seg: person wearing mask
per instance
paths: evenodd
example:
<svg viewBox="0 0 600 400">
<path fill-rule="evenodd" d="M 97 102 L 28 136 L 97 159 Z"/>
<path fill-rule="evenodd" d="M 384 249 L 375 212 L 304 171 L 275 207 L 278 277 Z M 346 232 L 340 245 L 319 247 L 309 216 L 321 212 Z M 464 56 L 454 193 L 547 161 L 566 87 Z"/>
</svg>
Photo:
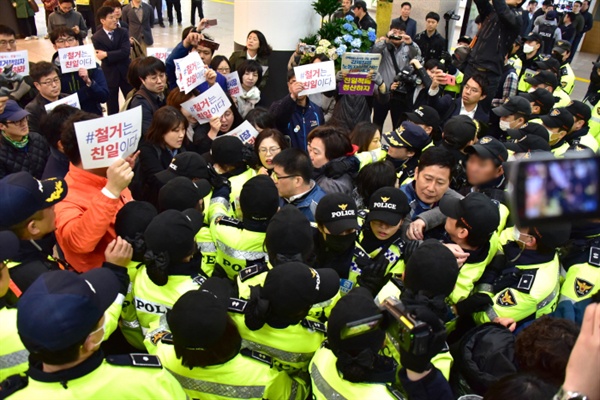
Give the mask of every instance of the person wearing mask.
<svg viewBox="0 0 600 400">
<path fill-rule="evenodd" d="M 188 396 L 195 398 L 217 399 L 225 397 L 232 398 L 279 398 L 303 400 L 306 396 L 307 386 L 298 378 L 292 378 L 287 373 L 272 368 L 273 363 L 269 356 L 263 353 L 250 351 L 242 346 L 242 340 L 237 326 L 227 312 L 230 301 L 229 296 L 230 288 L 226 281 L 218 278 L 211 278 L 206 281 L 201 290 L 188 292 L 179 298 L 168 313 L 165 326 L 161 326 L 149 334 L 146 342 L 150 352 L 157 355 L 165 366 L 182 384 Z"/>
<path fill-rule="evenodd" d="M 525 80 L 535 75 L 537 68 L 536 63 L 543 60 L 541 56 L 543 40 L 539 34 L 535 33 L 532 33 L 528 36 L 523 38 L 524 43 L 523 46 L 523 54 L 521 55 L 522 69 L 519 77 L 518 92 L 528 92 L 531 87 Z"/>
<path fill-rule="evenodd" d="M 490 136 L 504 139 L 506 136 L 505 132 L 510 129 L 519 129 L 526 124 L 531 114 L 531 106 L 528 100 L 520 96 L 512 96 L 504 103 L 492 109 L 493 114 L 498 118 L 498 125 L 493 125 L 490 131 Z"/>
<path fill-rule="evenodd" d="M 52 57 L 52 62 L 58 69 L 61 82 L 61 88 L 64 93 L 69 94 L 77 94 L 82 111 L 93 113 L 102 116 L 102 110 L 101 103 L 105 103 L 108 99 L 109 95 L 109 90 L 106 79 L 100 65 L 96 64 L 94 68 L 89 69 L 81 68 L 76 72 L 62 73 L 61 66 L 58 53 L 58 49 L 73 47 L 78 45 L 76 37 L 71 28 L 59 27 L 54 30 L 50 36 L 50 40 L 57 52 Z"/>
<path fill-rule="evenodd" d="M 140 81 L 142 82 L 142 86 L 136 92 L 129 104 L 128 109 L 132 109 L 138 106 L 142 107 L 142 135 L 145 136 L 149 129 L 155 112 L 160 108 L 165 105 L 166 71 L 165 64 L 160 60 L 151 56 L 141 60 L 137 66 Z"/>
<path fill-rule="evenodd" d="M 571 104 L 566 107 L 566 110 L 572 114 L 574 118 L 574 123 L 567 136 L 566 137 L 566 141 L 568 142 L 572 149 L 578 147 L 586 147 L 595 152 L 599 150 L 599 145 L 595 138 L 589 133 L 589 126 L 588 124 L 592 116 L 590 108 L 584 103 L 575 99 Z"/>
<path fill-rule="evenodd" d="M 311 131 L 308 137 L 308 152 L 313 168 L 313 176 L 317 185 L 321 187 L 325 193 L 344 193 L 348 195 L 352 195 L 353 185 L 353 181 L 351 176 L 347 173 L 335 179 L 328 177 L 325 173 L 327 167 L 329 163 L 339 161 L 346 157 L 353 155 L 355 151 L 347 134 L 339 129 L 334 127 L 318 127 Z"/>
<path fill-rule="evenodd" d="M 265 89 L 268 77 L 269 58 L 272 52 L 272 48 L 268 43 L 264 34 L 257 30 L 253 30 L 248 33 L 246 45 L 242 51 L 234 51 L 229 58 L 229 62 L 233 70 L 238 70 L 244 60 L 256 60 L 263 68 L 263 72 L 261 81 L 258 87 L 261 91 Z"/>
<path fill-rule="evenodd" d="M 133 0 L 122 8 L 122 19 L 124 23 L 128 25 L 129 36 L 137 40 L 141 46 L 144 54 L 146 53 L 146 48 L 153 45 L 152 27 L 154 24 L 154 11 L 152 6 L 140 0 Z"/>
<path fill-rule="evenodd" d="M 277 129 L 268 128 L 261 131 L 256 138 L 254 144 L 254 149 L 260 161 L 257 173 L 271 176 L 274 167 L 273 162 L 274 157 L 282 151 L 289 147 L 289 145 L 282 134 Z"/>
<path fill-rule="evenodd" d="M 425 130 L 419 126 L 409 121 L 404 121 L 398 129 L 384 133 L 383 137 L 385 142 L 388 147 L 386 160 L 390 161 L 393 164 L 396 171 L 398 185 L 402 185 L 410 182 L 414 179 L 415 170 L 422 151 L 433 141 Z"/>
<path fill-rule="evenodd" d="M 440 113 L 441 119 L 441 125 L 444 126 L 449 119 L 455 116 L 461 115 L 465 115 L 475 120 L 483 122 L 488 122 L 489 118 L 489 113 L 485 107 L 484 102 L 488 95 L 487 89 L 489 86 L 485 76 L 481 74 L 472 75 L 466 82 L 462 90 L 461 98 L 454 99 L 450 94 L 443 95 L 440 85 L 445 78 L 446 74 L 438 70 L 435 74 L 428 92 L 429 96 L 429 104 Z"/>
<path fill-rule="evenodd" d="M 437 30 L 440 18 L 439 14 L 430 11 L 426 16 L 426 29 L 415 36 L 415 42 L 419 47 L 425 63 L 426 62 L 431 59 L 441 60 L 444 52 L 446 52 L 446 41 Z"/>
<path fill-rule="evenodd" d="M 332 20 L 341 19 L 345 19 L 345 18 L 350 15 L 354 19 L 354 15 L 352 10 L 353 0 L 342 0 L 341 2 L 341 6 L 338 10 L 333 13 Z"/>
<path fill-rule="evenodd" d="M 286 149 L 277 154 L 272 161 L 273 165 L 273 172 L 271 176 L 277 187 L 281 200 L 280 205 L 290 204 L 298 208 L 306 217 L 309 221 L 314 222 L 314 216 L 317 205 L 321 198 L 325 196 L 325 192 L 320 187 L 313 179 L 313 167 L 308 155 L 299 149 Z"/>
<path fill-rule="evenodd" d="M 366 30 L 370 29 L 377 30 L 377 25 L 376 21 L 372 18 L 368 12 L 367 5 L 365 1 L 361 0 L 356 0 L 351 8 L 353 12 L 354 16 L 354 22 L 358 27 L 359 29 Z"/>
<path fill-rule="evenodd" d="M 61 79 L 59 76 L 59 70 L 53 63 L 42 61 L 37 63 L 33 64 L 30 75 L 38 92 L 37 96 L 24 108 L 29 114 L 27 121 L 30 131 L 39 133 L 41 118 L 47 115 L 46 105 L 68 96 L 62 92 Z"/>
<path fill-rule="evenodd" d="M 322 110 L 305 95 L 299 95 L 304 89 L 303 83 L 297 81 L 294 70 L 288 70 L 287 76 L 287 80 L 289 95 L 286 95 L 283 99 L 273 102 L 269 109 L 269 111 L 275 119 L 278 130 L 291 139 L 291 147 L 299 149 L 303 151 L 307 151 L 307 139 L 311 130 L 325 123 Z"/>
<path fill-rule="evenodd" d="M 568 61 L 571 54 L 572 48 L 571 44 L 565 40 L 556 41 L 554 48 L 552 50 L 552 57 L 559 61 L 560 65 L 559 78 L 562 90 L 569 96 L 572 94 L 575 84 L 575 75 L 570 63 Z"/>
<path fill-rule="evenodd" d="M 504 143 L 504 145 L 508 151 L 517 154 L 530 153 L 535 151 L 548 152 L 548 154 L 551 150 L 549 142 L 549 134 L 547 129 L 542 124 L 534 122 L 529 122 L 519 130 L 511 130 L 507 131 L 507 136 L 511 139 Z"/>
<path fill-rule="evenodd" d="M 531 112 L 530 119 L 538 117 L 542 115 L 548 114 L 554 106 L 556 100 L 555 99 L 551 92 L 543 88 L 534 89 L 527 93 L 522 93 L 518 95 L 524 98 L 530 102 L 531 108 Z"/>
<path fill-rule="evenodd" d="M 58 0 L 58 7 L 56 7 L 54 11 L 48 18 L 48 25 L 47 27 L 48 35 L 52 33 L 52 31 L 58 27 L 63 26 L 71 28 L 76 35 L 79 43 L 81 46 L 83 43 L 83 39 L 87 38 L 87 33 L 88 27 L 82 14 L 75 10 L 75 4 L 74 0 Z"/>
<path fill-rule="evenodd" d="M 530 90 L 541 88 L 551 93 L 556 101 L 554 105 L 555 108 L 562 107 L 566 107 L 571 101 L 570 97 L 561 88 L 556 73 L 550 70 L 540 70 L 537 74 L 532 77 L 526 79 L 526 82 L 531 86 Z"/>
<path fill-rule="evenodd" d="M 405 31 L 412 39 L 416 39 L 417 29 L 417 23 L 414 19 L 410 18 L 410 14 L 412 9 L 411 3 L 407 2 L 403 2 L 401 5 L 401 9 L 400 16 L 397 18 L 392 20 L 392 26 L 395 21 L 404 23 L 406 27 Z"/>
<path fill-rule="evenodd" d="M 117 25 L 114 8 L 110 7 L 102 7 L 95 13 L 102 26 L 102 29 L 98 29 L 92 37 L 92 42 L 96 51 L 96 56 L 101 62 L 102 70 L 105 74 L 109 92 L 107 103 L 107 114 L 111 115 L 119 112 L 119 88 L 124 97 L 132 90 L 132 86 L 127 80 L 127 74 L 130 63 L 130 52 L 131 46 L 128 33 L 126 29 Z"/>
<path fill-rule="evenodd" d="M 41 178 L 45 168 L 50 153 L 50 149 L 47 141 L 41 134 L 31 131 L 28 126 L 28 117 L 30 113 L 19 106 L 15 100 L 8 100 L 0 117 L 0 179 L 10 174 L 22 171 L 28 172 L 35 178 Z"/>
<path fill-rule="evenodd" d="M 549 145 L 550 143 L 552 153 L 557 157 L 563 156 L 570 146 L 566 138 L 574 124 L 574 116 L 565 108 L 553 108 L 549 114 L 540 117 L 540 121 L 547 130 L 549 135 Z"/>
</svg>

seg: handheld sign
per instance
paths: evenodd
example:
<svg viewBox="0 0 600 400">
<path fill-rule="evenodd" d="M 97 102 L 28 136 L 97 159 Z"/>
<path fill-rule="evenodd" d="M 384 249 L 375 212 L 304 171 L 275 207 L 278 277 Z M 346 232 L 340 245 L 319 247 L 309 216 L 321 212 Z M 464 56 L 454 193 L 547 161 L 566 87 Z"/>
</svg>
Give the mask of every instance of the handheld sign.
<svg viewBox="0 0 600 400">
<path fill-rule="evenodd" d="M 187 110 L 198 120 L 200 124 L 208 123 L 212 117 L 219 117 L 225 113 L 231 106 L 231 103 L 222 89 L 217 83 L 209 89 L 198 96 L 181 104 L 181 107 Z"/>
<path fill-rule="evenodd" d="M 12 65 L 12 72 L 19 75 L 24 76 L 29 75 L 29 69 L 28 50 L 21 50 L 23 51 L 5 52 L 0 52 L 0 73 L 4 71 L 4 68 Z"/>
<path fill-rule="evenodd" d="M 311 64 L 295 67 L 294 68 L 296 80 L 303 83 L 305 89 L 298 95 L 305 95 L 330 91 L 335 89 L 336 85 L 335 80 L 335 69 L 333 60 L 319 63 Z"/>
<path fill-rule="evenodd" d="M 58 106 L 64 104 L 74 107 L 78 109 L 81 109 L 79 98 L 77 93 L 74 93 L 70 95 L 51 103 L 44 105 L 46 112 L 50 112 L 51 111 Z"/>
<path fill-rule="evenodd" d="M 233 130 L 225 135 L 219 136 L 220 137 L 229 136 L 233 136 L 237 137 L 245 144 L 254 144 L 255 139 L 258 135 L 258 131 L 254 127 L 249 121 L 245 121 Z"/>
<path fill-rule="evenodd" d="M 349 74 L 344 77 L 342 82 L 339 83 L 338 88 L 338 94 L 360 95 L 368 96 L 373 94 L 374 84 L 371 78 L 368 78 L 361 74 Z"/>
<path fill-rule="evenodd" d="M 241 83 L 239 77 L 239 75 L 237 71 L 232 72 L 232 73 L 225 75 L 225 77 L 227 81 L 227 88 L 228 92 L 231 97 L 236 97 L 241 95 L 242 93 Z"/>
<path fill-rule="evenodd" d="M 364 74 L 369 72 L 372 70 L 377 71 L 379 67 L 381 60 L 381 54 L 365 53 L 344 53 L 342 57 L 341 66 L 341 70 L 347 73 L 351 72 L 356 73 L 362 73 Z"/>
<path fill-rule="evenodd" d="M 95 50 L 92 44 L 87 45 L 58 49 L 58 54 L 61 66 L 61 72 L 65 73 L 78 71 L 80 68 L 91 69 L 96 68 L 95 55 Z"/>
<path fill-rule="evenodd" d="M 78 122 L 74 124 L 82 162 L 84 169 L 90 169 L 108 167 L 118 158 L 125 158 L 135 152 L 141 137 L 142 115 L 141 105 L 132 109 L 116 114 L 91 120 Z"/>
<path fill-rule="evenodd" d="M 173 49 L 174 48 L 158 47 L 148 47 L 147 50 L 147 55 L 148 57 L 152 56 L 157 58 L 160 60 L 165 64 L 168 57 L 171 53 Z"/>
<path fill-rule="evenodd" d="M 187 56 L 180 59 L 174 60 L 176 70 L 177 84 L 181 91 L 184 91 L 186 94 L 190 92 L 195 88 L 206 80 L 205 75 L 207 67 L 204 64 L 197 52 L 192 52 Z"/>
</svg>

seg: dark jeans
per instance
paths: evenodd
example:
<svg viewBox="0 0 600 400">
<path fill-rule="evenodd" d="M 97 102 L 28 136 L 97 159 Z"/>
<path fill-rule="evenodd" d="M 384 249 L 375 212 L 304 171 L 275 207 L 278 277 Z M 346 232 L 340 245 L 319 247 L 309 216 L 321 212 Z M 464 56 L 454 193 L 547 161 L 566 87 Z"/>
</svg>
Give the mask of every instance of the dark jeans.
<svg viewBox="0 0 600 400">
<path fill-rule="evenodd" d="M 391 115 L 393 129 L 397 128 L 400 124 L 401 119 L 402 115 L 406 110 L 402 106 L 402 102 L 398 99 L 391 98 L 387 104 L 381 104 L 378 100 L 374 95 L 373 104 L 373 123 L 379 127 L 380 132 L 383 132 L 383 126 L 389 111 Z"/>
<path fill-rule="evenodd" d="M 181 1 L 179 0 L 166 0 L 166 4 L 169 23 L 173 23 L 173 9 L 174 7 L 177 17 L 177 21 L 180 25 L 182 22 L 181 5 Z"/>
<path fill-rule="evenodd" d="M 195 26 L 195 11 L 197 8 L 198 12 L 199 18 L 201 21 L 204 17 L 202 0 L 198 1 L 196 1 L 192 0 L 191 5 L 191 24 Z"/>
<path fill-rule="evenodd" d="M 568 59 L 567 60 L 568 63 L 572 63 L 578 47 L 580 43 L 583 36 L 583 33 L 580 33 L 576 34 L 573 40 L 571 48 L 572 50 L 570 55 Z"/>
<path fill-rule="evenodd" d="M 37 36 L 37 28 L 35 22 L 35 18 L 36 17 L 32 16 L 27 18 L 18 18 L 17 21 L 19 29 L 20 34 L 24 37 Z"/>
<path fill-rule="evenodd" d="M 77 10 L 82 16 L 88 29 L 92 29 L 92 33 L 95 33 L 96 29 L 96 25 L 94 22 L 94 14 L 91 6 L 79 5 L 78 4 L 77 9 Z"/>
<path fill-rule="evenodd" d="M 156 9 L 157 15 L 157 20 L 159 24 L 163 25 L 162 8 L 162 0 L 150 0 L 150 4 L 153 9 Z"/>
<path fill-rule="evenodd" d="M 120 81 L 120 86 L 114 87 L 109 87 L 109 97 L 107 101 L 107 114 L 111 115 L 115 114 L 119 112 L 119 90 L 120 88 L 125 98 L 132 89 L 130 84 L 124 80 Z"/>
<path fill-rule="evenodd" d="M 480 74 L 486 77 L 488 84 L 487 88 L 485 92 L 487 93 L 486 98 L 480 101 L 479 103 L 488 113 L 491 109 L 491 103 L 499 85 L 504 83 L 500 81 L 503 75 L 499 75 L 494 72 L 488 70 L 482 71 L 474 67 L 470 64 L 468 64 L 464 72 L 463 87 L 471 77 L 476 74 Z"/>
</svg>

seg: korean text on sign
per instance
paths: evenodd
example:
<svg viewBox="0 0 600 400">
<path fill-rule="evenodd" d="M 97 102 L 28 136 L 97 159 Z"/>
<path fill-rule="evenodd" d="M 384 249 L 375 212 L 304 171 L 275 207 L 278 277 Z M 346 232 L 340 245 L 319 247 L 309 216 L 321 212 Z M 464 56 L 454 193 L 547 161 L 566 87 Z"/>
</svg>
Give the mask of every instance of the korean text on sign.
<svg viewBox="0 0 600 400">
<path fill-rule="evenodd" d="M 338 90 L 339 94 L 362 95 L 372 95 L 374 88 L 374 84 L 371 79 L 359 74 L 349 74 L 344 77 L 343 81 L 339 83 Z"/>
<path fill-rule="evenodd" d="M 294 67 L 296 81 L 302 82 L 304 89 L 299 95 L 305 95 L 324 92 L 334 90 L 336 86 L 335 77 L 335 69 L 333 60 L 314 64 L 309 64 L 297 67 Z"/>
<path fill-rule="evenodd" d="M 226 75 L 225 76 L 227 83 L 227 88 L 228 92 L 231 97 L 236 97 L 241 95 L 242 94 L 242 90 L 238 72 L 236 71 Z"/>
<path fill-rule="evenodd" d="M 87 45 L 58 49 L 58 54 L 61 66 L 62 73 L 74 72 L 79 70 L 81 68 L 88 69 L 92 69 L 96 68 L 95 51 L 93 45 L 89 44 Z"/>
<path fill-rule="evenodd" d="M 199 85 L 206 81 L 205 75 L 207 68 L 202 61 L 199 54 L 196 52 L 192 52 L 187 56 L 180 59 L 174 60 L 176 70 L 175 71 L 177 80 L 177 84 L 180 90 L 185 92 L 186 94 L 190 92 Z"/>
<path fill-rule="evenodd" d="M 21 50 L 23 51 L 7 52 L 0 52 L 0 72 L 2 72 L 5 67 L 12 65 L 12 71 L 17 74 L 23 76 L 29 75 L 29 69 L 28 50 Z"/>
<path fill-rule="evenodd" d="M 209 89 L 198 96 L 181 104 L 182 107 L 190 112 L 201 124 L 209 122 L 211 118 L 221 116 L 231 107 L 231 103 L 223 90 L 217 83 Z"/>
<path fill-rule="evenodd" d="M 46 112 L 50 112 L 51 111 L 58 106 L 64 104 L 71 106 L 78 109 L 81 109 L 79 98 L 77 93 L 74 93 L 70 95 L 60 99 L 54 102 L 44 105 Z"/>
<path fill-rule="evenodd" d="M 147 50 L 147 55 L 148 57 L 152 56 L 157 58 L 165 63 L 168 57 L 171 53 L 173 49 L 172 48 L 160 47 L 148 47 Z"/>
<path fill-rule="evenodd" d="M 141 105 L 132 109 L 116 114 L 87 121 L 78 122 L 74 124 L 82 162 L 84 169 L 90 169 L 108 167 L 118 158 L 125 158 L 136 151 L 141 135 L 141 126 L 142 116 Z"/>
<path fill-rule="evenodd" d="M 371 71 L 377 71 L 379 67 L 381 60 L 381 54 L 365 53 L 345 53 L 342 57 L 341 66 L 341 70 L 346 73 L 348 72 L 367 73 Z"/>
<path fill-rule="evenodd" d="M 245 144 L 254 144 L 255 139 L 258 135 L 258 131 L 254 127 L 249 121 L 245 121 L 233 130 L 227 134 L 219 137 L 229 136 L 233 136 L 237 137 Z"/>
</svg>

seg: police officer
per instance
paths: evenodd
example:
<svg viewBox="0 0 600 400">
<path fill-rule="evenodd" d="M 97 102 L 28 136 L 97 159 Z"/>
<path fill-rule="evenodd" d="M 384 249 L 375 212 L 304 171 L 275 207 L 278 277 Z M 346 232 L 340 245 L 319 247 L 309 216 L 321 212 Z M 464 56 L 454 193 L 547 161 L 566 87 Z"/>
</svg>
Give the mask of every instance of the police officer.
<svg viewBox="0 0 600 400">
<path fill-rule="evenodd" d="M 69 271 L 52 271 L 40 276 L 21 297 L 18 304 L 17 325 L 19 336 L 33 357 L 28 374 L 28 380 L 9 398 L 20 399 L 43 398 L 49 399 L 68 398 L 155 398 L 186 399 L 185 393 L 173 376 L 163 369 L 157 357 L 145 354 L 134 354 L 119 356 L 109 356 L 105 359 L 99 347 L 105 335 L 105 313 L 117 296 L 122 285 L 112 271 L 105 268 L 98 268 L 80 275 Z"/>
<path fill-rule="evenodd" d="M 566 108 L 553 108 L 549 114 L 540 117 L 539 122 L 548 130 L 549 138 L 549 145 L 550 143 L 552 153 L 557 157 L 562 156 L 570 148 L 569 143 L 565 140 L 574 123 L 574 117 Z"/>
<path fill-rule="evenodd" d="M 568 93 L 564 90 L 562 86 L 563 84 L 561 80 L 561 65 L 560 61 L 553 57 L 551 57 L 541 61 L 537 62 L 539 72 L 544 71 L 550 72 L 556 76 L 558 84 L 553 90 L 552 92 L 554 96 L 557 100 L 558 107 L 563 107 L 570 103 L 570 97 Z"/>
<path fill-rule="evenodd" d="M 542 88 L 550 92 L 555 98 L 555 107 L 563 107 L 567 106 L 571 102 L 570 98 L 559 86 L 557 75 L 555 73 L 548 70 L 541 70 L 534 76 L 526 79 L 526 82 L 531 85 L 531 89 L 536 90 L 534 89 Z"/>
<path fill-rule="evenodd" d="M 433 141 L 438 141 L 441 134 L 440 128 L 441 120 L 438 112 L 432 107 L 425 105 L 419 107 L 412 112 L 406 113 L 406 119 L 423 128 L 428 135 L 433 139 L 425 148 L 434 145 Z"/>
<path fill-rule="evenodd" d="M 525 80 L 535 75 L 537 69 L 536 62 L 542 60 L 541 54 L 543 41 L 539 34 L 535 33 L 532 33 L 523 39 L 523 46 L 521 58 L 522 64 L 522 69 L 519 76 L 518 91 L 521 92 L 528 92 L 530 88 L 530 84 Z"/>
<path fill-rule="evenodd" d="M 542 125 L 534 122 L 530 122 L 519 130 L 511 130 L 507 131 L 508 137 L 511 139 L 503 144 L 508 151 L 516 154 L 520 154 L 537 151 L 551 152 L 551 148 L 549 142 L 549 131 Z"/>
<path fill-rule="evenodd" d="M 574 100 L 565 108 L 574 116 L 574 123 L 566 138 L 567 141 L 573 149 L 578 146 L 588 148 L 594 152 L 598 152 L 599 145 L 595 138 L 589 133 L 589 127 L 588 123 L 592 116 L 592 111 L 586 104 L 580 101 Z"/>
<path fill-rule="evenodd" d="M 538 88 L 530 92 L 518 94 L 522 97 L 526 99 L 530 102 L 531 108 L 531 112 L 530 119 L 538 118 L 539 116 L 548 114 L 554 106 L 556 101 L 554 97 L 550 92 L 545 89 Z"/>
<path fill-rule="evenodd" d="M 531 106 L 529 101 L 520 96 L 512 96 L 504 103 L 492 109 L 493 114 L 498 118 L 493 118 L 493 122 L 498 121 L 498 124 L 492 124 L 490 135 L 501 139 L 505 139 L 505 132 L 510 129 L 518 129 L 524 125 L 528 120 L 531 114 Z"/>
<path fill-rule="evenodd" d="M 388 145 L 387 156 L 387 160 L 391 161 L 396 170 L 400 185 L 411 182 L 414 176 L 414 172 L 418 162 L 421 152 L 432 140 L 425 130 L 421 127 L 409 121 L 405 121 L 397 129 L 383 134 L 384 141 Z"/>
<path fill-rule="evenodd" d="M 180 382 L 190 398 L 215 399 L 229 398 L 235 399 L 305 399 L 308 391 L 307 384 L 298 378 L 292 378 L 286 373 L 272 368 L 273 360 L 266 354 L 241 348 L 242 339 L 234 321 L 228 314 L 230 284 L 221 278 L 212 277 L 207 280 L 201 290 L 187 292 L 178 299 L 166 317 L 167 324 L 149 333 L 147 341 L 151 343 L 150 350 L 158 356 L 163 364 Z"/>
<path fill-rule="evenodd" d="M 552 50 L 552 56 L 560 62 L 560 69 L 559 78 L 562 89 L 570 96 L 574 88 L 576 77 L 570 63 L 568 61 L 572 50 L 571 43 L 565 40 L 557 40 Z"/>
</svg>

